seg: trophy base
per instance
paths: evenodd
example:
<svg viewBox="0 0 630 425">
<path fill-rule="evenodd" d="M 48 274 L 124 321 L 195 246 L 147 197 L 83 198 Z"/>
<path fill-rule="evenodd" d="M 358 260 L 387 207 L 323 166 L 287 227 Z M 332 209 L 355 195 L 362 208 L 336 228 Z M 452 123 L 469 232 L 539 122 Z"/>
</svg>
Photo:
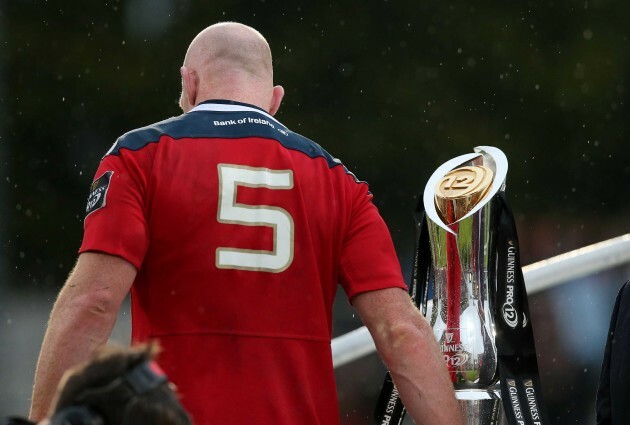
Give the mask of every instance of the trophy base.
<svg viewBox="0 0 630 425">
<path fill-rule="evenodd" d="M 508 425 L 507 420 L 505 416 L 499 389 L 492 389 L 457 390 L 455 391 L 462 413 L 465 425 Z"/>
</svg>

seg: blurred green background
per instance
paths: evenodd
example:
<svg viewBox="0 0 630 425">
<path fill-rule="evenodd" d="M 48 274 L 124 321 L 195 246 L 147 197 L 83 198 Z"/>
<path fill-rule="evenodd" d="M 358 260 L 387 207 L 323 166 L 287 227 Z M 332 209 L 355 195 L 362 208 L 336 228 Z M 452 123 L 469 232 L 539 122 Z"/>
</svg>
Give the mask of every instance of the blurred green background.
<svg viewBox="0 0 630 425">
<path fill-rule="evenodd" d="M 179 68 L 189 42 L 203 28 L 218 21 L 233 20 L 253 26 L 266 36 L 274 53 L 275 81 L 286 88 L 285 100 L 277 118 L 293 130 L 315 140 L 371 185 L 375 201 L 389 226 L 406 274 L 413 246 L 412 210 L 424 185 L 436 166 L 479 145 L 498 146 L 509 157 L 508 193 L 517 218 L 524 265 L 630 231 L 628 98 L 630 66 L 629 29 L 630 3 L 600 0 L 511 2 L 413 1 L 316 2 L 151 0 L 75 1 L 0 0 L 0 382 L 0 414 L 25 413 L 34 363 L 50 304 L 73 264 L 82 236 L 82 223 L 87 191 L 101 156 L 121 133 L 180 113 L 176 103 L 180 91 Z M 555 423 L 592 423 L 592 403 L 607 324 L 614 296 L 628 271 L 626 266 L 531 298 L 545 391 Z M 368 423 L 384 370 L 374 355 L 338 371 L 343 424 Z M 335 336 L 359 325 L 343 296 L 336 304 Z M 593 327 L 592 332 L 574 336 L 585 345 L 570 346 L 571 328 Z M 576 367 L 562 375 L 558 363 Z M 586 346 L 594 353 L 580 357 Z"/>
</svg>

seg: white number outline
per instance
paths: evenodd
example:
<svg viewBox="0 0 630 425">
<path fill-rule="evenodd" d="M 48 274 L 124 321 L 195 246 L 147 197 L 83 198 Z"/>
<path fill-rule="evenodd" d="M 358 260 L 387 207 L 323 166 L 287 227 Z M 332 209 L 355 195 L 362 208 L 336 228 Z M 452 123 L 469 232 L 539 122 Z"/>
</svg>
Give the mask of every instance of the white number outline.
<svg viewBox="0 0 630 425">
<path fill-rule="evenodd" d="M 221 163 L 217 165 L 219 180 L 219 201 L 217 211 L 217 219 L 219 223 L 249 226 L 264 226 L 273 228 L 273 247 L 272 251 L 224 247 L 216 248 L 215 264 L 218 269 L 232 269 L 278 273 L 287 269 L 292 263 L 294 256 L 294 222 L 290 213 L 281 207 L 265 205 L 253 205 L 237 203 L 236 199 L 239 186 L 254 188 L 265 188 L 275 190 L 288 190 L 294 187 L 292 170 L 276 170 L 265 168 Z M 253 216 L 259 217 L 254 221 Z"/>
</svg>

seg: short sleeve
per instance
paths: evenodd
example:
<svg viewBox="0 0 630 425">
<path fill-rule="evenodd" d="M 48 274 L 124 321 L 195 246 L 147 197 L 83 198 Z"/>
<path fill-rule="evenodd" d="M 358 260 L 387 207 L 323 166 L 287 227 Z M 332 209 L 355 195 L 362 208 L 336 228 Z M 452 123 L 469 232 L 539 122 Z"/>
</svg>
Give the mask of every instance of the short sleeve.
<svg viewBox="0 0 630 425">
<path fill-rule="evenodd" d="M 149 235 L 145 209 L 146 177 L 141 157 L 134 157 L 134 152 L 125 151 L 117 155 L 106 156 L 102 161 L 96 173 L 94 181 L 91 186 L 86 208 L 86 215 L 84 225 L 84 237 L 79 253 L 88 252 L 100 252 L 121 257 L 140 269 L 148 248 Z"/>
<path fill-rule="evenodd" d="M 388 228 L 372 201 L 372 196 L 368 190 L 367 184 L 351 182 L 355 187 L 349 221 L 343 243 L 341 258 L 341 284 L 350 300 L 355 296 L 363 292 L 395 287 L 407 289 L 406 285 L 403 279 L 399 263 Z"/>
</svg>

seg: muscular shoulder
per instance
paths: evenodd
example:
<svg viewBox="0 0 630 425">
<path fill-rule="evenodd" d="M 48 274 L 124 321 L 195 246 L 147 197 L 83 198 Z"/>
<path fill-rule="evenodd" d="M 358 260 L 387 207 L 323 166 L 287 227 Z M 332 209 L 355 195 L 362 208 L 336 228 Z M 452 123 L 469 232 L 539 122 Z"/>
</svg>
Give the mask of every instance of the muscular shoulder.
<svg viewBox="0 0 630 425">
<path fill-rule="evenodd" d="M 119 155 L 121 150 L 125 149 L 133 151 L 140 150 L 150 144 L 159 142 L 161 136 L 169 136 L 173 137 L 179 134 L 179 138 L 186 137 L 183 135 L 192 130 L 188 128 L 193 120 L 188 119 L 187 115 L 182 115 L 174 117 L 146 126 L 132 130 L 120 136 L 104 156 L 115 155 Z"/>
</svg>

